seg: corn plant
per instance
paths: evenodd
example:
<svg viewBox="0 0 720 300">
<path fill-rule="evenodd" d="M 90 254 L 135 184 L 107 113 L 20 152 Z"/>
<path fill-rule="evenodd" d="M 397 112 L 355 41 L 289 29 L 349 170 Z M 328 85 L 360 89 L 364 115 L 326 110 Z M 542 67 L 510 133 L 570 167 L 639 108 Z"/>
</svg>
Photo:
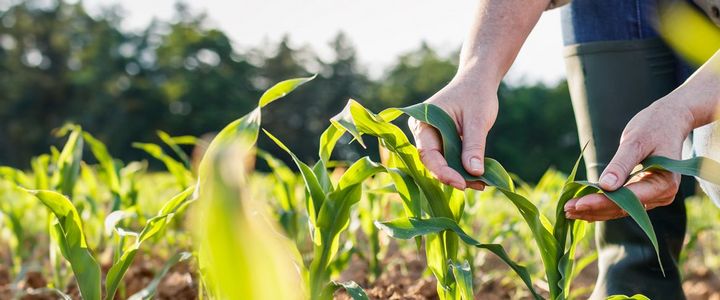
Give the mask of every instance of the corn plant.
<svg viewBox="0 0 720 300">
<path fill-rule="evenodd" d="M 485 158 L 486 170 L 484 175 L 478 177 L 468 174 L 460 162 L 461 142 L 456 130 L 454 121 L 439 107 L 429 104 L 420 104 L 404 108 L 389 108 L 376 115 L 362 107 L 359 103 L 351 100 L 346 108 L 333 122 L 333 127 L 350 132 L 357 141 L 362 143 L 362 134 L 376 135 L 382 144 L 410 168 L 404 169 L 419 185 L 428 202 L 427 217 L 419 215 L 387 222 L 377 222 L 378 226 L 393 237 L 407 239 L 429 234 L 447 234 L 453 232 L 465 243 L 494 251 L 518 273 L 536 298 L 542 298 L 533 288 L 527 271 L 506 259 L 505 251 L 498 245 L 489 247 L 476 241 L 466 234 L 457 223 L 458 219 L 447 213 L 442 205 L 448 203 L 436 187 L 429 183 L 433 182 L 419 162 L 417 152 L 400 130 L 390 122 L 402 114 L 430 124 L 440 131 L 443 143 L 443 150 L 449 166 L 456 170 L 467 180 L 479 180 L 499 190 L 515 205 L 530 228 L 540 252 L 549 286 L 550 299 L 568 299 L 577 243 L 584 237 L 586 222 L 569 220 L 564 217 L 563 206 L 568 200 L 593 193 L 603 193 L 631 216 L 646 234 L 658 254 L 657 239 L 648 216 L 641 203 L 629 189 L 623 187 L 613 192 L 604 191 L 595 183 L 574 180 L 581 157 L 577 161 L 562 189 L 556 205 L 555 224 L 551 223 L 530 200 L 516 191 L 512 178 L 498 162 L 490 158 Z M 699 157 L 683 161 L 678 161 L 662 157 L 650 157 L 643 162 L 642 172 L 660 169 L 703 178 L 714 183 L 720 182 L 720 164 L 707 158 Z M 428 252 L 428 266 L 439 280 L 438 292 L 442 298 L 469 298 L 471 286 L 464 286 L 456 290 L 450 283 L 447 268 L 451 267 L 457 284 L 466 283 L 464 271 L 469 269 L 460 266 L 451 255 L 447 264 L 432 260 L 432 255 Z M 453 249 L 453 245 L 446 245 L 444 250 Z"/>
<path fill-rule="evenodd" d="M 10 189 L 15 192 L 34 199 L 49 209 L 48 228 L 51 237 L 50 260 L 54 277 L 54 287 L 58 289 L 64 286 L 63 258 L 68 262 L 76 279 L 81 294 L 84 299 L 101 299 L 101 277 L 100 268 L 88 243 L 79 209 L 88 206 L 84 202 L 72 201 L 78 179 L 82 176 L 89 194 L 97 194 L 97 187 L 91 172 L 82 160 L 83 143 L 87 140 L 91 150 L 98 160 L 104 179 L 112 195 L 112 209 L 120 208 L 121 204 L 132 206 L 135 192 L 132 187 L 123 190 L 121 183 L 127 178 L 112 159 L 103 144 L 75 125 L 68 125 L 58 131 L 59 135 L 69 134 L 68 139 L 62 151 L 53 150 L 51 155 L 40 156 L 33 161 L 35 183 L 17 173 L 15 182 Z M 128 244 L 120 243 L 116 249 L 116 257 L 105 279 L 105 300 L 113 298 L 123 276 L 132 262 L 141 244 L 164 229 L 173 217 L 191 202 L 194 187 L 190 187 L 168 201 L 156 216 L 148 220 L 139 234 L 124 229 L 122 239 L 135 237 L 134 242 Z M 96 199 L 87 199 L 92 213 L 98 213 L 103 211 L 93 206 Z M 131 202 L 122 203 L 126 198 L 130 198 Z M 111 224 L 113 228 L 116 224 L 117 220 Z"/>
<path fill-rule="evenodd" d="M 276 232 L 272 223 L 254 213 L 260 211 L 254 202 L 247 200 L 248 191 L 242 187 L 245 180 L 242 157 L 252 152 L 259 133 L 262 108 L 285 95 L 314 77 L 287 80 L 279 83 L 269 89 L 261 96 L 256 109 L 225 127 L 211 142 L 199 166 L 198 186 L 201 205 L 195 217 L 197 230 L 196 234 L 201 241 L 198 248 L 200 271 L 206 291 L 214 298 L 237 299 L 245 298 L 258 299 L 296 299 L 305 294 L 299 282 L 307 282 L 308 272 L 296 247 L 292 242 Z M 276 282 L 290 284 L 290 288 L 277 289 Z M 292 263 L 301 271 L 297 274 L 292 273 Z M 247 246 L 248 241 L 253 243 L 252 247 Z M 232 277 L 226 275 L 231 273 L 237 275 Z M 265 259 L 269 255 L 275 259 Z"/>
<path fill-rule="evenodd" d="M 277 207 L 275 208 L 279 222 L 288 236 L 297 243 L 300 243 L 301 238 L 300 225 L 301 220 L 297 206 L 300 201 L 297 196 L 296 189 L 298 182 L 298 178 L 296 174 L 280 160 L 276 158 L 264 151 L 257 151 L 259 157 L 266 161 L 272 172 L 275 182 L 273 186 L 273 194 L 276 198 L 278 203 L 276 203 Z"/>
<path fill-rule="evenodd" d="M 401 110 L 387 110 L 377 115 L 367 110 L 355 101 L 351 100 L 343 111 L 331 120 L 331 125 L 321 137 L 321 163 L 331 153 L 335 144 L 345 132 L 349 132 L 358 143 L 363 143 L 363 134 L 371 135 L 378 138 L 381 146 L 389 150 L 390 157 L 386 170 L 394 180 L 396 189 L 403 200 L 407 217 L 392 222 L 378 223 L 379 227 L 395 238 L 410 239 L 426 235 L 425 246 L 429 268 L 438 280 L 438 293 L 441 299 L 454 299 L 467 298 L 472 292 L 471 281 L 467 281 L 469 269 L 466 263 L 458 260 L 459 239 L 478 248 L 489 250 L 495 254 L 513 269 L 537 297 L 526 268 L 512 261 L 501 245 L 481 243 L 469 237 L 456 223 L 461 219 L 465 203 L 464 194 L 445 185 L 433 178 L 421 162 L 416 148 L 411 144 L 400 128 L 389 122 L 401 114 Z M 499 179 L 509 180 L 509 176 L 504 177 Z"/>
</svg>

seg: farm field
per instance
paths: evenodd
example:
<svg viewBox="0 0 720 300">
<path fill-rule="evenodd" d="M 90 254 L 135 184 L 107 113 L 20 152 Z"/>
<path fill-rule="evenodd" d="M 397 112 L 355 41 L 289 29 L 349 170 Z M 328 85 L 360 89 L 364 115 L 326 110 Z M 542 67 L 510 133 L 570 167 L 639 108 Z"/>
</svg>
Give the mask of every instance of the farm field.
<svg viewBox="0 0 720 300">
<path fill-rule="evenodd" d="M 318 160 L 311 165 L 299 160 L 281 140 L 260 128 L 262 108 L 305 84 L 313 78 L 300 78 L 280 82 L 261 96 L 256 109 L 221 130 L 212 141 L 158 132 L 158 141 L 133 144 L 166 167 L 166 172 L 149 171 L 148 161 L 124 162 L 114 159 L 102 142 L 72 123 L 54 132 L 60 143 L 47 154 L 33 159 L 31 171 L 0 167 L 0 298 L 41 299 L 362 299 L 586 299 L 597 275 L 591 223 L 569 220 L 556 212 L 563 202 L 580 194 L 602 192 L 575 179 L 575 170 L 548 170 L 537 183 L 527 183 L 507 172 L 499 163 L 489 163 L 484 180 L 490 185 L 484 192 L 455 190 L 433 179 L 419 161 L 417 151 L 391 120 L 405 113 L 441 127 L 442 113 L 425 106 L 386 110 L 375 115 L 353 100 L 331 122 L 319 142 Z M 720 278 L 714 271 L 720 267 L 720 234 L 716 231 L 720 212 L 706 197 L 687 198 L 689 229 L 681 262 L 688 299 L 720 299 Z M 331 160 L 334 145 L 350 135 L 359 143 L 378 137 L 383 158 L 376 163 L 367 156 L 352 162 Z M 294 167 L 253 146 L 257 139 L 270 139 L 294 160 Z M 266 163 L 273 172 L 255 172 L 255 164 Z M 205 152 L 191 158 L 185 151 L 196 146 Z M 629 211 L 642 227 L 643 212 Z M 449 148 L 454 137 L 441 129 Z M 673 163 L 656 162 L 673 171 Z"/>
</svg>

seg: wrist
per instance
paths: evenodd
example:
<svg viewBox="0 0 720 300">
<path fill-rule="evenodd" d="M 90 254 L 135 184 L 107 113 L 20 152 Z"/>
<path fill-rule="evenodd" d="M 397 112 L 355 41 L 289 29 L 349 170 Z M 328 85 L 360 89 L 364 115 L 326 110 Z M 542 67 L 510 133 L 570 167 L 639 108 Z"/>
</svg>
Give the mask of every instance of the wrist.
<svg viewBox="0 0 720 300">
<path fill-rule="evenodd" d="M 477 60 L 472 59 L 461 63 L 458 69 L 450 84 L 460 86 L 473 92 L 474 93 L 483 93 L 481 94 L 492 93 L 497 94 L 499 86 L 502 80 L 502 76 L 495 72 L 489 64 L 484 64 Z"/>
<path fill-rule="evenodd" d="M 689 81 L 684 84 L 660 100 L 665 106 L 678 112 L 688 123 L 691 130 L 713 122 L 716 116 L 716 112 L 719 94 L 714 91 L 715 87 L 711 85 L 698 85 L 699 82 L 691 82 Z"/>
<path fill-rule="evenodd" d="M 660 110 L 668 113 L 664 116 L 660 118 L 667 118 L 676 119 L 675 125 L 681 130 L 684 135 L 688 134 L 695 128 L 699 127 L 696 114 L 686 102 L 680 101 L 682 97 L 679 97 L 673 92 L 653 103 L 653 106 L 657 106 L 659 110 Z M 670 121 L 668 120 L 664 120 L 660 122 Z"/>
</svg>

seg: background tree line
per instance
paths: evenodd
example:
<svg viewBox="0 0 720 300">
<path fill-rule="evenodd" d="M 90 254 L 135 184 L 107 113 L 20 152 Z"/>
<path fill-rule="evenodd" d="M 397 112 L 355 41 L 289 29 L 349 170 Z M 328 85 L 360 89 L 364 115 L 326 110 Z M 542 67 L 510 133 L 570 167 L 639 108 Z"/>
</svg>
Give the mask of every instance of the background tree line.
<svg viewBox="0 0 720 300">
<path fill-rule="evenodd" d="M 145 155 L 130 146 L 133 141 L 157 141 L 154 130 L 163 130 L 175 135 L 201 135 L 218 130 L 254 107 L 263 90 L 284 79 L 318 73 L 318 78 L 276 105 L 269 106 L 264 114 L 264 126 L 287 143 L 303 160 L 312 161 L 317 157 L 317 141 L 321 132 L 328 126 L 328 119 L 341 110 L 349 97 L 376 111 L 391 106 L 405 106 L 425 100 L 451 80 L 457 66 L 456 54 L 442 56 L 426 45 L 403 55 L 378 78 L 372 79 L 358 61 L 355 49 L 348 37 L 340 33 L 329 43 L 333 51 L 332 59 L 321 59 L 308 48 L 290 48 L 289 39 L 240 53 L 223 31 L 208 26 L 204 15 L 191 12 L 182 4 L 177 5 L 174 19 L 167 21 L 154 20 L 145 30 L 129 32 L 120 29 L 121 17 L 114 8 L 107 8 L 101 16 L 90 16 L 81 4 L 59 2 L 49 7 L 34 1 L 26 1 L 0 10 L 0 164 L 28 168 L 30 157 L 47 152 L 50 145 L 58 145 L 60 141 L 51 135 L 51 131 L 67 122 L 76 122 L 105 142 L 114 156 L 128 160 L 144 159 Z M 566 82 L 553 86 L 538 84 L 514 87 L 502 85 L 499 91 L 501 113 L 488 139 L 487 155 L 498 159 L 509 169 L 527 180 L 536 180 L 550 166 L 569 170 L 579 149 Z M 338 159 L 352 159 L 367 153 L 352 145 L 339 149 Z M 261 139 L 260 146 L 281 158 L 287 158 L 266 140 Z"/>
</svg>

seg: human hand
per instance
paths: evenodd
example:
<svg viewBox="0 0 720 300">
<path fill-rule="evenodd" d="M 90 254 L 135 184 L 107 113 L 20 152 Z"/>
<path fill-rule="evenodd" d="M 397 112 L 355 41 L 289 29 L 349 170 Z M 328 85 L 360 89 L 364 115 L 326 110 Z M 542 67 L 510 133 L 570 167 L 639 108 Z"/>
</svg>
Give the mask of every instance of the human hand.
<svg viewBox="0 0 720 300">
<path fill-rule="evenodd" d="M 458 76 L 446 86 L 424 102 L 436 105 L 449 114 L 454 121 L 462 140 L 462 162 L 465 169 L 472 175 L 479 176 L 484 173 L 484 157 L 486 136 L 495 121 L 498 109 L 497 84 L 484 84 L 482 80 L 476 80 L 468 76 Z M 436 129 L 430 125 L 411 118 L 408 123 L 414 137 L 422 162 L 438 180 L 459 189 L 471 188 L 479 190 L 484 189 L 484 184 L 479 181 L 465 181 L 461 174 L 449 167 L 443 154 L 441 137 Z"/>
<path fill-rule="evenodd" d="M 628 176 L 637 165 L 648 156 L 655 155 L 677 159 L 681 158 L 682 143 L 693 128 L 693 117 L 689 110 L 671 97 L 666 97 L 656 102 L 633 117 L 624 130 L 621 139 L 617 152 L 600 177 L 599 185 L 603 190 L 614 191 L 624 185 L 635 194 L 647 210 L 660 206 L 670 205 L 679 188 L 680 176 L 666 171 L 649 171 L 638 174 L 628 181 Z M 592 194 L 576 199 L 572 199 L 566 203 L 564 207 L 567 218 L 591 221 L 604 221 L 624 217 L 628 214 L 603 194 Z"/>
</svg>

